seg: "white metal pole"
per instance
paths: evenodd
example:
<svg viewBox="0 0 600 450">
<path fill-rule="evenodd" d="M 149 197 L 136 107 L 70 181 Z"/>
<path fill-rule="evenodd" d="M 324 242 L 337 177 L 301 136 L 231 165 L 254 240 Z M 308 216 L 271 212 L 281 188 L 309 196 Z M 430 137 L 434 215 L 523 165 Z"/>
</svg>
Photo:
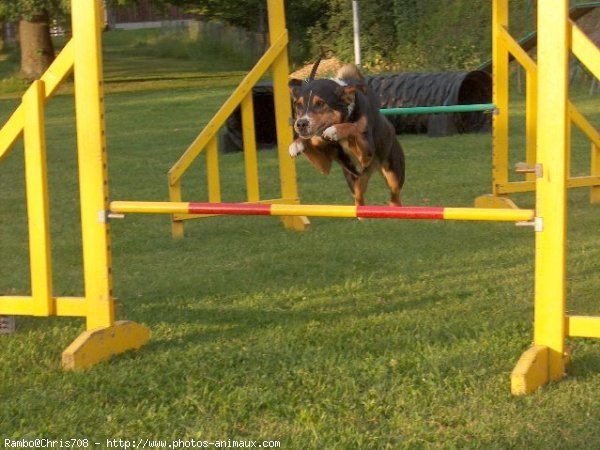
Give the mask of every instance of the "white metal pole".
<svg viewBox="0 0 600 450">
<path fill-rule="evenodd" d="M 355 64 L 360 67 L 362 63 L 361 58 L 360 30 L 360 13 L 359 9 L 358 0 L 352 0 L 353 20 L 354 46 Z"/>
</svg>

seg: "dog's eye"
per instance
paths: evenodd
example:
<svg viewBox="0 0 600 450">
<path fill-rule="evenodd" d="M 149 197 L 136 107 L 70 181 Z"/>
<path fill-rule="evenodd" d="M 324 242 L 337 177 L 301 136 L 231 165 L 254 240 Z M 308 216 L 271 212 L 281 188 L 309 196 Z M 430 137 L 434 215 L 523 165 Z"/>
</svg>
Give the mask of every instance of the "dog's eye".
<svg viewBox="0 0 600 450">
<path fill-rule="evenodd" d="M 314 107 L 321 107 L 325 104 L 324 103 L 322 100 L 318 99 L 316 99 L 313 104 Z"/>
</svg>

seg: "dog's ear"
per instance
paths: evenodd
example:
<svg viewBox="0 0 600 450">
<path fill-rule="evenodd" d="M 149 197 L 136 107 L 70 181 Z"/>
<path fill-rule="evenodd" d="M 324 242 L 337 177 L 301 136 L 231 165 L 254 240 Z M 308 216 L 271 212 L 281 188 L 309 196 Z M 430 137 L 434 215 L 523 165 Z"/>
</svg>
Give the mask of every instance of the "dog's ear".
<svg viewBox="0 0 600 450">
<path fill-rule="evenodd" d="M 345 86 L 341 87 L 341 97 L 345 104 L 351 104 L 355 102 L 356 88 L 357 87 L 350 85 Z"/>
<path fill-rule="evenodd" d="M 295 79 L 291 79 L 288 84 L 292 98 L 295 102 L 299 97 L 300 95 L 300 88 L 303 84 L 302 80 Z"/>
</svg>

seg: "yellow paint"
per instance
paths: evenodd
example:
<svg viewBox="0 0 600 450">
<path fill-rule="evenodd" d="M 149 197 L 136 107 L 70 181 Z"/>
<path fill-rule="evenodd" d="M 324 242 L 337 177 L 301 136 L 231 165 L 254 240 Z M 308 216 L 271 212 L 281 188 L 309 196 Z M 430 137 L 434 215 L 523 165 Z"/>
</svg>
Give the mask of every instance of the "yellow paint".
<svg viewBox="0 0 600 450">
<path fill-rule="evenodd" d="M 22 136 L 25 115 L 24 110 L 24 106 L 20 105 L 13 113 L 8 120 L 0 130 L 0 163 L 9 154 L 17 140 Z"/>
<path fill-rule="evenodd" d="M 569 22 L 572 50 L 574 54 L 590 71 L 597 79 L 600 79 L 600 49 L 590 40 L 588 36 L 584 33 L 571 20 Z"/>
<path fill-rule="evenodd" d="M 567 324 L 568 326 L 568 336 L 574 337 L 600 338 L 600 317 L 582 316 L 569 316 Z"/>
<path fill-rule="evenodd" d="M 43 75 L 40 80 L 45 86 L 44 92 L 45 102 L 53 95 L 60 84 L 71 73 L 73 65 L 73 46 L 70 40 L 57 56 L 55 60 Z M 24 106 L 20 105 L 0 130 L 0 162 L 10 151 L 18 139 L 21 137 L 24 125 Z"/>
<path fill-rule="evenodd" d="M 0 315 L 34 315 L 35 310 L 33 297 L 29 296 L 0 296 Z"/>
<path fill-rule="evenodd" d="M 492 75 L 493 91 L 493 97 L 492 101 L 497 107 L 498 113 L 493 116 L 492 180 L 492 191 L 493 195 L 498 195 L 497 186 L 508 182 L 508 160 L 509 138 L 509 67 L 508 60 L 509 54 L 504 41 L 502 38 L 508 25 L 508 0 L 494 0 L 492 18 L 492 49 L 493 71 Z"/>
<path fill-rule="evenodd" d="M 218 152 L 217 137 L 215 137 L 209 141 L 206 147 L 206 162 L 207 170 L 208 192 L 208 196 L 209 202 L 220 203 L 221 201 L 220 179 L 219 166 Z"/>
<path fill-rule="evenodd" d="M 570 118 L 573 122 L 588 138 L 591 142 L 600 147 L 600 132 L 594 128 L 594 127 L 586 118 L 576 107 L 573 103 L 569 101 L 568 106 L 568 110 Z"/>
<path fill-rule="evenodd" d="M 124 321 L 117 321 L 113 326 L 100 328 L 89 330 L 81 334 L 62 354 L 62 365 L 65 370 L 79 370 L 88 368 L 97 363 L 106 360 L 115 355 L 131 350 L 138 349 L 146 343 L 149 339 L 149 330 L 145 327 L 134 322 Z"/>
<path fill-rule="evenodd" d="M 0 315 L 35 315 L 34 299 L 30 296 L 0 296 Z M 52 302 L 55 304 L 54 315 L 58 316 L 73 317 L 85 317 L 87 313 L 85 298 L 81 297 L 55 297 Z"/>
<path fill-rule="evenodd" d="M 591 170 L 592 176 L 597 177 L 599 182 L 594 185 L 591 189 L 590 198 L 590 203 L 600 203 L 600 145 L 595 144 L 591 144 Z"/>
<path fill-rule="evenodd" d="M 293 138 L 293 133 L 289 121 L 292 115 L 288 83 L 289 76 L 288 55 L 287 45 L 275 60 L 272 68 L 275 111 L 281 190 L 282 198 L 298 199 L 298 192 L 295 162 L 289 155 L 288 148 Z M 284 4 L 282 0 L 268 0 L 268 9 L 269 31 L 271 40 L 286 29 L 285 19 Z M 285 228 L 297 231 L 304 231 L 311 225 L 308 217 L 293 217 L 281 218 Z"/>
<path fill-rule="evenodd" d="M 241 103 L 242 131 L 244 152 L 247 198 L 247 202 L 255 202 L 260 199 L 259 190 L 259 184 L 256 141 L 255 130 L 254 113 L 252 93 L 248 93 L 244 98 Z"/>
<path fill-rule="evenodd" d="M 549 381 L 548 364 L 548 357 L 549 351 L 547 347 L 537 345 L 532 347 L 523 353 L 511 375 L 511 391 L 513 395 L 525 395 L 530 394 Z"/>
<path fill-rule="evenodd" d="M 200 153 L 206 146 L 216 135 L 225 122 L 240 104 L 243 98 L 252 91 L 253 87 L 267 71 L 270 66 L 280 53 L 286 48 L 288 41 L 288 36 L 286 30 L 274 38 L 270 47 L 259 60 L 251 71 L 246 76 L 219 110 L 180 158 L 169 171 L 169 183 L 173 184 L 178 181 Z"/>
<path fill-rule="evenodd" d="M 46 100 L 53 96 L 64 80 L 66 80 L 72 72 L 74 64 L 74 45 L 73 40 L 70 40 L 62 49 L 50 66 L 42 76 L 41 79 L 45 85 Z"/>
<path fill-rule="evenodd" d="M 543 166 L 543 176 L 537 179 L 536 194 L 537 216 L 543 219 L 543 229 L 536 233 L 534 345 L 548 347 L 548 380 L 562 379 L 565 370 L 563 356 L 565 351 L 566 265 L 566 197 L 567 159 L 569 152 L 567 117 L 569 40 L 568 35 L 568 0 L 546 0 L 538 5 L 538 162 Z"/>
<path fill-rule="evenodd" d="M 488 209 L 478 208 L 444 208 L 444 219 L 449 220 L 487 221 L 529 221 L 534 219 L 534 210 L 516 209 L 500 209 L 492 208 Z"/>
<path fill-rule="evenodd" d="M 182 239 L 184 236 L 184 226 L 182 221 L 174 214 L 171 219 L 171 225 L 172 237 L 175 239 Z M 170 201 L 178 203 L 182 201 L 181 184 L 181 180 L 178 180 L 176 183 L 172 184 L 169 183 L 169 197 Z"/>
<path fill-rule="evenodd" d="M 523 66 L 527 73 L 537 73 L 537 67 L 535 62 L 532 58 L 507 31 L 506 26 L 500 26 L 497 28 L 498 36 L 502 44 L 510 54 L 512 54 L 519 64 Z"/>
<path fill-rule="evenodd" d="M 112 293 L 110 242 L 109 225 L 104 215 L 108 208 L 107 161 L 105 143 L 101 48 L 101 32 L 99 28 L 100 2 L 93 0 L 72 1 L 72 21 L 75 61 L 75 95 L 81 212 L 85 293 L 88 308 L 87 329 L 92 329 L 111 326 L 114 322 L 114 313 Z"/>
<path fill-rule="evenodd" d="M 514 209 L 518 209 L 518 207 L 512 200 L 505 196 L 497 195 L 487 194 L 478 197 L 475 199 L 474 206 L 477 208 L 497 208 L 506 209 L 510 208 Z"/>
<path fill-rule="evenodd" d="M 340 217 L 351 218 L 357 216 L 357 210 L 356 206 L 321 205 L 297 205 L 275 204 L 271 206 L 271 215 L 276 216 L 307 216 L 330 217 Z"/>
<path fill-rule="evenodd" d="M 272 72 L 275 113 L 282 198 L 291 199 L 298 199 L 295 164 L 288 154 L 287 149 L 293 137 L 288 121 L 291 116 L 291 109 L 288 86 L 288 34 L 285 23 L 284 0 L 268 0 L 269 35 L 271 44 L 269 48 L 203 130 L 169 171 L 169 186 L 178 186 L 174 189 L 169 188 L 171 201 L 181 201 L 180 180 L 191 164 L 204 149 L 211 145 L 221 127 L 239 105 L 242 110 L 242 127 L 245 151 L 247 200 L 251 202 L 257 201 L 260 197 L 256 150 L 256 142 L 253 123 L 252 88 L 271 67 Z M 173 237 L 183 237 L 183 220 L 205 217 L 208 215 L 193 215 L 173 216 L 172 231 Z M 298 219 L 292 218 L 283 222 L 286 227 L 302 231 L 308 226 L 308 219 Z M 211 198 L 209 186 L 209 201 L 218 202 L 214 189 Z M 210 169 L 209 173 L 213 178 L 217 177 L 216 172 Z"/>
<path fill-rule="evenodd" d="M 114 213 L 119 213 L 126 214 L 131 213 L 154 214 L 186 214 L 189 210 L 189 202 L 151 202 L 129 201 L 114 201 L 110 203 L 110 211 Z"/>
<path fill-rule="evenodd" d="M 47 174 L 45 135 L 44 103 L 44 83 L 40 81 L 34 81 L 23 97 L 24 112 L 27 118 L 24 129 L 25 165 L 30 258 L 31 284 L 32 296 L 34 300 L 33 316 L 48 316 L 54 314 L 54 304 L 52 296 L 52 265 L 49 220 L 49 208 Z"/>
<path fill-rule="evenodd" d="M 280 218 L 283 224 L 285 229 L 296 231 L 305 231 L 309 228 L 311 224 L 309 219 L 305 216 L 282 216 Z"/>
<path fill-rule="evenodd" d="M 537 157 L 537 88 L 537 68 L 534 64 L 535 70 L 528 68 L 526 78 L 526 163 L 531 167 L 535 166 Z M 528 173 L 526 176 L 526 181 L 535 182 L 536 178 L 536 173 Z"/>
</svg>

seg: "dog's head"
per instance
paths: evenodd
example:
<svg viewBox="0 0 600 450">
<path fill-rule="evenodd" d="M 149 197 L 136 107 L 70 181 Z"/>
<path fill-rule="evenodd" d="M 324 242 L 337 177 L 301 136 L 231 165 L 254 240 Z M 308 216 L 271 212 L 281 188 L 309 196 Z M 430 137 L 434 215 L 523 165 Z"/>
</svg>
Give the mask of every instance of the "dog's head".
<svg viewBox="0 0 600 450">
<path fill-rule="evenodd" d="M 355 101 L 355 87 L 329 79 L 319 79 L 304 83 L 298 80 L 290 81 L 290 88 L 294 106 L 294 128 L 301 139 L 308 139 L 314 136 L 320 136 L 323 131 L 330 126 L 344 122 L 350 117 L 354 109 Z"/>
</svg>

